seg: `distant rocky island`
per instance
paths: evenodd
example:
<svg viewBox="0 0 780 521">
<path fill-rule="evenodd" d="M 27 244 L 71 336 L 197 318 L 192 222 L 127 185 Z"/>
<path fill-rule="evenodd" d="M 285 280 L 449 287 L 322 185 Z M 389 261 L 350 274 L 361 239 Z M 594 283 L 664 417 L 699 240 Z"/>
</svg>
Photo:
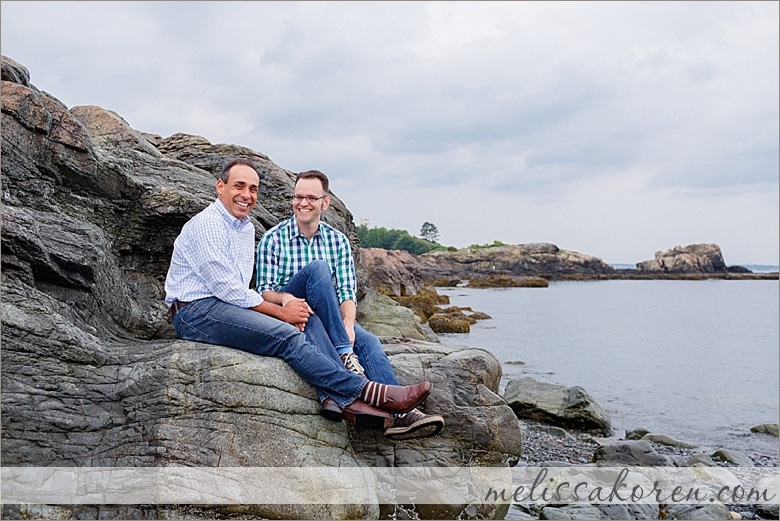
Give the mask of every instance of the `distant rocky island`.
<svg viewBox="0 0 780 521">
<path fill-rule="evenodd" d="M 550 243 L 533 243 L 451 251 L 440 251 L 419 255 L 415 255 L 402 251 L 390 251 L 374 248 L 362 249 L 361 254 L 361 265 L 365 270 L 373 287 L 382 289 L 385 294 L 400 296 L 415 294 L 424 285 L 445 286 L 464 281 L 489 277 L 505 286 L 521 285 L 529 279 L 540 278 L 550 280 L 637 279 L 705 279 L 709 278 L 778 280 L 778 273 L 754 273 L 742 266 L 726 266 L 720 247 L 716 244 L 696 244 L 676 247 L 656 253 L 654 259 L 639 262 L 634 269 L 616 269 L 597 257 L 562 249 Z"/>
</svg>

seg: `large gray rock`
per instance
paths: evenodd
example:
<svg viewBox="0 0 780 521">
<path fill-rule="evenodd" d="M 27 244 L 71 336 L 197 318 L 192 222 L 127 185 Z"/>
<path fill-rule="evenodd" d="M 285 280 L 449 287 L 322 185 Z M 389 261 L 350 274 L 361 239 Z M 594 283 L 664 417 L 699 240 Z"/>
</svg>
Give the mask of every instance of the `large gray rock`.
<svg viewBox="0 0 780 521">
<path fill-rule="evenodd" d="M 743 452 L 731 449 L 719 448 L 712 455 L 713 459 L 726 462 L 740 466 L 744 466 L 748 467 L 755 466 L 755 462 L 747 455 Z"/>
<path fill-rule="evenodd" d="M 604 466 L 648 466 L 669 467 L 674 466 L 673 460 L 668 456 L 657 453 L 650 442 L 643 440 L 623 440 L 605 444 L 596 449 L 593 456 L 593 462 L 597 463 Z"/>
<path fill-rule="evenodd" d="M 30 83 L 28 70 L 3 56 L 2 115 L 2 465 L 6 466 L 195 466 L 412 465 L 515 464 L 521 455 L 521 433 L 510 407 L 496 394 L 501 373 L 499 362 L 485 350 L 446 347 L 423 340 L 386 340 L 391 360 L 402 384 L 428 377 L 436 387 L 422 408 L 445 415 L 447 426 L 439 437 L 394 443 L 375 432 L 357 432 L 345 423 L 330 423 L 319 416 L 314 390 L 283 362 L 222 347 L 176 340 L 164 303 L 164 281 L 174 241 L 185 221 L 215 199 L 215 180 L 222 162 L 231 155 L 251 159 L 262 173 L 259 203 L 252 213 L 258 236 L 289 215 L 293 174 L 277 166 L 264 155 L 241 146 L 212 144 L 203 137 L 179 134 L 165 138 L 135 131 L 116 113 L 94 106 L 69 108 Z M 247 516 L 277 518 L 377 518 L 379 505 L 250 505 L 193 509 L 186 505 L 114 508 L 71 507 L 26 506 L 21 510 L 5 504 L 3 517 L 24 515 L 116 517 L 181 517 Z M 356 240 L 352 216 L 336 196 L 324 219 Z M 476 512 L 480 516 L 498 515 L 493 508 Z M 413 323 L 397 330 L 401 335 L 417 327 Z"/>
<path fill-rule="evenodd" d="M 507 383 L 503 397 L 519 418 L 541 421 L 562 427 L 594 432 L 610 435 L 612 431 L 609 415 L 582 387 L 567 387 L 538 381 L 530 377 L 511 380 Z"/>
<path fill-rule="evenodd" d="M 366 330 L 380 337 L 396 337 L 434 341 L 438 341 L 436 334 L 409 308 L 402 306 L 388 297 L 379 293 L 371 288 L 365 290 L 357 310 L 357 320 Z"/>
<path fill-rule="evenodd" d="M 776 423 L 772 424 L 763 424 L 751 427 L 750 432 L 756 433 L 767 434 L 771 436 L 778 437 L 779 435 L 779 425 Z"/>
</svg>

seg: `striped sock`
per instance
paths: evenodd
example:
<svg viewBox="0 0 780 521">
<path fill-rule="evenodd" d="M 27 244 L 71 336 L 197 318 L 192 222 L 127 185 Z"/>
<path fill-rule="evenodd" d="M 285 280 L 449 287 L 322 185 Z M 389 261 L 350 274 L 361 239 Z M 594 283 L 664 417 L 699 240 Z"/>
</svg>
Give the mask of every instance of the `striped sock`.
<svg viewBox="0 0 780 521">
<path fill-rule="evenodd" d="M 372 406 L 377 407 L 386 401 L 387 386 L 378 382 L 368 381 L 361 393 L 361 397 L 364 402 Z"/>
</svg>

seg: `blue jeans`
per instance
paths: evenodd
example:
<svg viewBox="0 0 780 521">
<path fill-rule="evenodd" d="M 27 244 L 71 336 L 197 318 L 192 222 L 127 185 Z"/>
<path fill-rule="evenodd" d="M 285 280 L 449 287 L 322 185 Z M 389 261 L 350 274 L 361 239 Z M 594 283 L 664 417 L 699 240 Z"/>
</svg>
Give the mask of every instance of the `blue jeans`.
<svg viewBox="0 0 780 521">
<path fill-rule="evenodd" d="M 358 398 L 367 380 L 346 369 L 330 343 L 323 340 L 321 336 L 324 328 L 316 316 L 310 317 L 307 328 L 312 327 L 312 334 L 320 334 L 316 343 L 307 341 L 307 337 L 294 326 L 259 312 L 225 303 L 214 297 L 197 300 L 180 308 L 173 318 L 173 325 L 178 338 L 188 340 L 225 346 L 264 356 L 279 357 L 289 364 L 302 378 L 317 388 L 321 401 L 323 396 L 329 396 L 343 409 Z"/>
<path fill-rule="evenodd" d="M 365 370 L 367 378 L 372 381 L 390 385 L 400 385 L 396 377 L 387 355 L 384 351 L 378 338 L 357 324 L 355 324 L 355 339 L 354 350 Z"/>
<path fill-rule="evenodd" d="M 308 340 L 321 347 L 325 345 L 325 334 L 339 353 L 354 351 L 365 370 L 369 380 L 391 385 L 399 385 L 389 360 L 378 338 L 355 323 L 355 342 L 353 347 L 350 341 L 341 317 L 339 304 L 329 265 L 323 260 L 316 260 L 311 262 L 294 275 L 282 290 L 299 298 L 304 298 L 320 320 L 313 323 L 314 316 L 310 317 L 304 330 Z M 324 332 L 319 328 L 324 326 Z"/>
<path fill-rule="evenodd" d="M 352 344 L 348 336 L 341 317 L 339 303 L 332 280 L 331 272 L 328 264 L 322 260 L 314 260 L 305 266 L 292 277 L 282 291 L 306 300 L 309 305 L 322 322 L 333 346 L 338 354 L 352 352 Z"/>
</svg>

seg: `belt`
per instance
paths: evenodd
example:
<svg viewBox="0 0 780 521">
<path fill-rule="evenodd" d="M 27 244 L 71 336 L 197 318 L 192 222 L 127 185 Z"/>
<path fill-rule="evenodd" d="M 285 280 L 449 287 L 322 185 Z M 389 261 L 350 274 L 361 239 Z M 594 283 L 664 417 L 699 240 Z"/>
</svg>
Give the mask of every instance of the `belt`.
<svg viewBox="0 0 780 521">
<path fill-rule="evenodd" d="M 170 307 L 170 312 L 171 316 L 175 315 L 182 307 L 186 305 L 191 303 L 192 302 L 187 302 L 176 300 L 175 300 L 173 304 Z"/>
</svg>

